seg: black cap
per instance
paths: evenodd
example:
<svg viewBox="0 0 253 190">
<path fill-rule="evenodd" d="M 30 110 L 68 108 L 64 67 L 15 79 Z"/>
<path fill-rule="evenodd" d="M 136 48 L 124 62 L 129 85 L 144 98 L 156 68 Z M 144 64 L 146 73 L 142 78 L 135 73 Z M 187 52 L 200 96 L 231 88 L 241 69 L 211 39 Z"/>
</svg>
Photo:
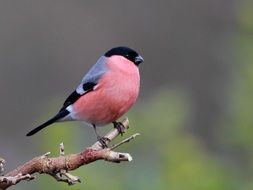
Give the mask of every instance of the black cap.
<svg viewBox="0 0 253 190">
<path fill-rule="evenodd" d="M 138 65 L 144 61 L 142 57 L 134 50 L 130 48 L 122 46 L 121 47 L 117 47 L 113 48 L 105 53 L 104 56 L 109 57 L 116 55 L 118 55 L 122 56 L 131 61 L 136 65 L 138 66 Z"/>
</svg>

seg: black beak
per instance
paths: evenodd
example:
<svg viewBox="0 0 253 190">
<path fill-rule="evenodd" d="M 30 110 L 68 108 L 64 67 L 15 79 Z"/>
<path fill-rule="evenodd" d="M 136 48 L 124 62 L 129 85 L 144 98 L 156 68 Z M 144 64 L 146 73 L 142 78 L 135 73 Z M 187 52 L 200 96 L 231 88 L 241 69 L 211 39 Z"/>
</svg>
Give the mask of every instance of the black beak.
<svg viewBox="0 0 253 190">
<path fill-rule="evenodd" d="M 140 56 L 135 57 L 135 60 L 134 61 L 137 66 L 145 60 L 139 55 Z"/>
</svg>

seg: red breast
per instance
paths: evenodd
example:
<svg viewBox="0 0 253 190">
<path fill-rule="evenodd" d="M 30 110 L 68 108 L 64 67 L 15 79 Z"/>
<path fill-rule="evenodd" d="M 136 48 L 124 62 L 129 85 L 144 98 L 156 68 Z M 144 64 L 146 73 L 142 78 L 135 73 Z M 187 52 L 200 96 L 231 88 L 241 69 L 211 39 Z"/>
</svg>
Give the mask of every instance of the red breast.
<svg viewBox="0 0 253 190">
<path fill-rule="evenodd" d="M 80 98 L 74 103 L 73 108 L 74 114 L 78 120 L 82 120 L 99 126 L 108 124 L 116 120 L 129 110 L 131 106 L 135 103 L 139 93 L 140 81 L 139 70 L 137 66 L 133 63 L 124 57 L 116 55 L 106 59 L 106 63 L 108 70 L 101 78 L 97 84 L 96 89 L 86 94 Z"/>
</svg>

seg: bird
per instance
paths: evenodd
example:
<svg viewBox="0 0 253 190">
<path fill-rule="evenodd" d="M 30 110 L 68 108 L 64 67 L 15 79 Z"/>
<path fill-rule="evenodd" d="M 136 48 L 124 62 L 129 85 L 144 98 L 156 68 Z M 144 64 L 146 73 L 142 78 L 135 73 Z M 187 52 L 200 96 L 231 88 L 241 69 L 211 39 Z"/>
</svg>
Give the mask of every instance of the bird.
<svg viewBox="0 0 253 190">
<path fill-rule="evenodd" d="M 140 82 L 139 65 L 145 60 L 134 50 L 125 46 L 119 46 L 108 50 L 105 54 L 100 57 L 83 78 L 73 93 L 69 95 L 56 115 L 42 124 L 30 131 L 26 136 L 31 136 L 48 126 L 56 122 L 73 121 L 82 121 L 93 127 L 98 139 L 102 141 L 104 140 L 97 134 L 96 128 L 108 125 L 108 124 L 112 123 L 114 127 L 118 129 L 122 135 L 122 123 L 116 121 L 132 107 L 138 98 L 140 87 Z"/>
</svg>

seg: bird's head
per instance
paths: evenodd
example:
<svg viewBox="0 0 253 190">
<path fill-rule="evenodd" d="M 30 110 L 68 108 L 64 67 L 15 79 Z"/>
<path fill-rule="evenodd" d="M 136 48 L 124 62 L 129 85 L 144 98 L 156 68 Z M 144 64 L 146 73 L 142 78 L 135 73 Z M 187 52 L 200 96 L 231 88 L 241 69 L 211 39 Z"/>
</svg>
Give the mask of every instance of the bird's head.
<svg viewBox="0 0 253 190">
<path fill-rule="evenodd" d="M 122 47 L 116 47 L 111 49 L 104 54 L 105 57 L 111 57 L 115 55 L 122 56 L 127 59 L 134 63 L 137 66 L 145 60 L 134 50 L 130 48 L 121 46 Z"/>
</svg>

